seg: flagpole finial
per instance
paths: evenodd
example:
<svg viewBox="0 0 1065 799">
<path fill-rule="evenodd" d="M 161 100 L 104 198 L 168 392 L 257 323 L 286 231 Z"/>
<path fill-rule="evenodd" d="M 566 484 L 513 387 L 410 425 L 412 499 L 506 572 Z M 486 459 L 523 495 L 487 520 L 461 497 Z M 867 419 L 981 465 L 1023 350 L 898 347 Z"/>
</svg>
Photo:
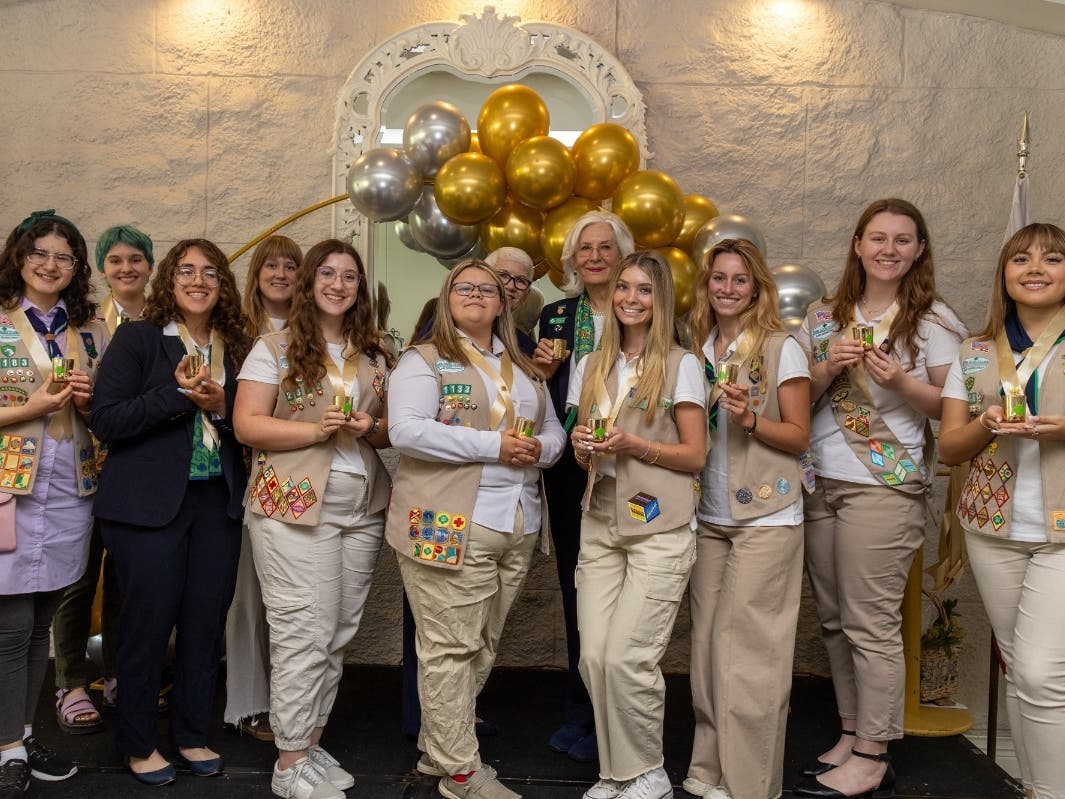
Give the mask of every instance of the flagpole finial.
<svg viewBox="0 0 1065 799">
<path fill-rule="evenodd" d="M 1025 111 L 1018 141 L 1018 149 L 1017 153 L 1018 161 L 1018 174 L 1024 176 L 1027 171 L 1027 160 L 1030 154 L 1029 116 L 1027 111 Z"/>
</svg>

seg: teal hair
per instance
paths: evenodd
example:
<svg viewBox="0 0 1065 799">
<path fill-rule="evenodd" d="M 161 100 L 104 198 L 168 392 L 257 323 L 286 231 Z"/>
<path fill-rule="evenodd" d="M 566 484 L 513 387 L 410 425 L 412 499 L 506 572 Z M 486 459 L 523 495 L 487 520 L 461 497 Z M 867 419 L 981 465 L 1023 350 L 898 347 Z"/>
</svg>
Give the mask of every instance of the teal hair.
<svg viewBox="0 0 1065 799">
<path fill-rule="evenodd" d="M 142 252 L 149 264 L 149 270 L 154 264 L 153 245 L 150 237 L 135 227 L 128 225 L 117 225 L 109 228 L 100 235 L 95 248 L 95 256 L 97 268 L 102 274 L 104 270 L 104 261 L 108 252 L 118 243 L 125 243 Z"/>
</svg>

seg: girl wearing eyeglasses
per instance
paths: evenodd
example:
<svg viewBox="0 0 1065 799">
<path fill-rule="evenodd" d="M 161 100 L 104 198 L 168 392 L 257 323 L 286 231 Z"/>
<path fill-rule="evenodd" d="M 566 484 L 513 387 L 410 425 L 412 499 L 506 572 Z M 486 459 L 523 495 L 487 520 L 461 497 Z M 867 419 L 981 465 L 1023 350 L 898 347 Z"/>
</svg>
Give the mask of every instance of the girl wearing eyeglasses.
<svg viewBox="0 0 1065 799">
<path fill-rule="evenodd" d="M 643 250 L 621 260 L 609 279 L 612 315 L 605 321 L 601 346 L 578 364 L 569 388 L 568 404 L 578 409 L 578 422 L 571 436 L 577 463 L 588 470 L 576 574 L 578 623 L 581 631 L 580 671 L 593 702 L 600 780 L 585 793 L 585 799 L 667 799 L 672 796 L 671 782 L 663 767 L 664 682 L 659 668 L 695 558 L 695 515 L 699 472 L 706 459 L 705 393 L 701 366 L 695 356 L 673 343 L 674 290 L 669 266 L 657 252 Z"/>
<path fill-rule="evenodd" d="M 156 786 L 174 780 L 176 770 L 157 750 L 157 699 L 169 634 L 176 625 L 177 637 L 169 730 L 182 758 L 195 775 L 208 776 L 222 772 L 222 758 L 207 746 L 211 706 L 227 609 L 232 595 L 240 546 L 240 523 L 246 479 L 241 447 L 234 437 L 232 423 L 237 371 L 249 348 L 235 280 L 225 255 L 207 239 L 189 239 L 177 243 L 158 265 L 143 320 L 121 324 L 98 376 L 92 416 L 93 431 L 108 447 L 93 513 L 101 520 L 104 542 L 114 559 L 123 601 L 117 671 L 122 693 L 118 708 L 118 744 L 135 779 Z"/>
<path fill-rule="evenodd" d="M 288 328 L 259 337 L 241 372 L 234 420 L 240 440 L 254 449 L 246 518 L 267 614 L 270 642 L 270 721 L 278 754 L 270 787 L 280 797 L 340 798 L 355 780 L 320 744 L 342 674 L 344 650 L 357 631 L 382 539 L 389 480 L 376 450 L 388 446 L 385 395 L 390 356 L 375 325 L 362 260 L 349 243 L 329 239 L 311 247 L 297 271 Z"/>
<path fill-rule="evenodd" d="M 247 526 L 242 526 L 241 553 L 235 590 L 226 625 L 225 646 L 227 657 L 226 682 L 226 705 L 223 715 L 224 722 L 259 740 L 272 742 L 273 734 L 269 720 L 269 636 L 261 588 L 255 569 Z M 243 295 L 243 308 L 247 321 L 247 333 L 252 338 L 281 329 L 287 325 L 295 287 L 297 270 L 303 256 L 299 246 L 290 238 L 274 234 L 261 241 L 252 254 Z"/>
<path fill-rule="evenodd" d="M 420 772 L 440 777 L 439 791 L 450 799 L 477 795 L 505 799 L 518 796 L 497 781 L 495 769 L 481 762 L 475 730 L 475 699 L 492 667 L 505 618 L 524 581 L 542 525 L 544 502 L 539 487 L 539 468 L 554 463 L 564 446 L 565 436 L 551 408 L 539 373 L 517 345 L 501 279 L 486 263 L 470 259 L 452 268 L 439 294 L 431 340 L 406 350 L 393 374 L 389 403 L 389 435 L 401 457 L 390 505 L 386 533 L 389 544 L 397 550 L 400 570 L 417 626 L 418 678 L 422 711 Z"/>
<path fill-rule="evenodd" d="M 49 627 L 64 592 L 85 570 L 90 536 L 92 495 L 97 485 L 95 450 L 86 425 L 97 362 L 107 343 L 106 329 L 93 319 L 96 306 L 90 301 L 90 271 L 84 238 L 73 224 L 49 211 L 33 213 L 9 234 L 0 257 L 0 631 L 0 782 L 22 793 L 28 786 L 30 774 L 45 780 L 65 780 L 77 771 L 75 764 L 48 749 L 33 733 L 33 720 L 49 654 Z"/>
</svg>

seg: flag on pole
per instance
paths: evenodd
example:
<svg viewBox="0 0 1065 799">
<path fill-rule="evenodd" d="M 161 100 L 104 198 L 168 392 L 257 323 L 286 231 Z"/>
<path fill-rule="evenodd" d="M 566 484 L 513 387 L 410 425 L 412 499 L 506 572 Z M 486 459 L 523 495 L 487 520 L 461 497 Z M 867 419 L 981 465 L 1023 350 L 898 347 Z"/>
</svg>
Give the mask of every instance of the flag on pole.
<svg viewBox="0 0 1065 799">
<path fill-rule="evenodd" d="M 1028 224 L 1031 220 L 1028 195 L 1027 159 L 1029 155 L 1029 140 L 1028 113 L 1025 111 L 1018 143 L 1018 170 L 1009 220 L 1005 233 L 1004 242 L 1010 238 L 1015 232 Z"/>
</svg>

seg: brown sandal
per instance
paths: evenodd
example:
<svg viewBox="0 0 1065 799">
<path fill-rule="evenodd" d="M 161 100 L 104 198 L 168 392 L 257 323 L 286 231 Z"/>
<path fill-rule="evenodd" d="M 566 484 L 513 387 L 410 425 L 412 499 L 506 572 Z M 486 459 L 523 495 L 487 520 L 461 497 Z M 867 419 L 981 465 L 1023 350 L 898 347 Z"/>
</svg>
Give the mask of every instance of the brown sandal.
<svg viewBox="0 0 1065 799">
<path fill-rule="evenodd" d="M 104 726 L 103 720 L 98 710 L 86 692 L 82 696 L 74 697 L 72 689 L 57 689 L 56 713 L 58 725 L 63 732 L 70 734 L 89 734 L 101 731 Z"/>
</svg>

